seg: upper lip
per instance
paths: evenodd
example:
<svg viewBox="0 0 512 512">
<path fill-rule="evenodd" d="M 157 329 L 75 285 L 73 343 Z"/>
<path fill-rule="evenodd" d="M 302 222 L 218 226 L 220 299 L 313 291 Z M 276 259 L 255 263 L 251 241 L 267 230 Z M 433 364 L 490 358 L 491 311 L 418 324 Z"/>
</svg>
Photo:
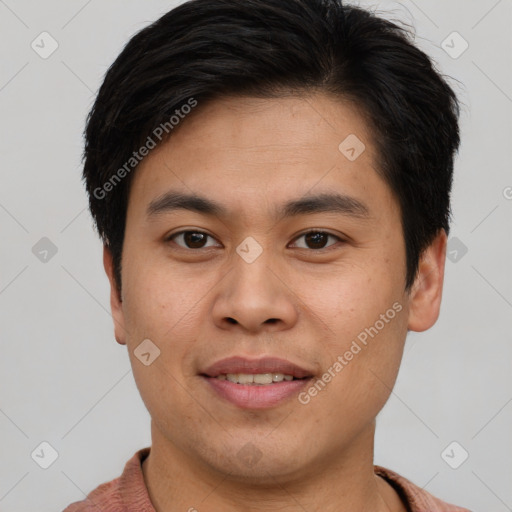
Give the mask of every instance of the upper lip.
<svg viewBox="0 0 512 512">
<path fill-rule="evenodd" d="M 291 375 L 297 378 L 311 377 L 314 373 L 287 360 L 273 357 L 266 357 L 254 359 L 239 356 L 235 356 L 219 360 L 205 369 L 201 374 L 211 377 L 216 377 L 221 374 L 235 374 L 239 373 L 250 374 L 279 373 Z"/>
</svg>

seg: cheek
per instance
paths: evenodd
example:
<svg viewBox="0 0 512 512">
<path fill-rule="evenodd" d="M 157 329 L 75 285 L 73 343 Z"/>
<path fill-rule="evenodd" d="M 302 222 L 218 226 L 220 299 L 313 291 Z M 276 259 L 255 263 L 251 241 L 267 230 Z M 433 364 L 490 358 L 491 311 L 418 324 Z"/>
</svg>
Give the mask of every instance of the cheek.
<svg viewBox="0 0 512 512">
<path fill-rule="evenodd" d="M 371 273 L 361 266 L 352 265 L 319 280 L 303 274 L 294 289 L 301 300 L 316 317 L 322 320 L 323 324 L 331 329 L 331 334 L 345 340 L 351 339 L 366 328 L 371 326 L 384 314 L 391 309 L 389 316 L 394 318 L 396 311 L 392 309 L 396 301 L 403 306 L 403 288 L 402 277 L 397 271 L 394 276 L 388 269 L 373 265 Z"/>
<path fill-rule="evenodd" d="M 136 338 L 143 336 L 153 338 L 161 343 L 166 343 L 175 336 L 179 330 L 180 337 L 186 338 L 197 324 L 197 317 L 202 306 L 205 293 L 215 285 L 215 276 L 203 277 L 174 269 L 171 264 L 153 263 L 148 259 L 143 265 L 134 266 L 132 271 L 127 273 L 125 281 L 126 297 L 124 307 L 125 317 L 130 333 L 134 333 Z"/>
<path fill-rule="evenodd" d="M 302 396 L 302 403 L 309 402 L 311 415 L 329 419 L 325 423 L 334 437 L 343 430 L 348 437 L 359 430 L 375 418 L 388 399 L 396 379 L 402 355 L 407 325 L 405 307 L 399 311 L 401 304 L 394 302 L 395 306 L 383 310 L 385 320 L 367 310 L 364 315 L 371 320 L 364 321 L 360 312 L 344 322 L 341 315 L 337 327 L 337 336 L 333 336 L 329 344 L 329 355 L 325 362 L 323 375 L 306 391 L 307 395 Z"/>
<path fill-rule="evenodd" d="M 391 259 L 383 256 L 378 263 L 374 261 L 371 266 L 373 270 L 370 274 L 364 265 L 354 265 L 341 271 L 338 277 L 331 277 L 312 287 L 308 279 L 303 279 L 299 290 L 302 300 L 326 328 L 327 335 L 319 349 L 326 352 L 324 361 L 326 370 L 342 358 L 342 370 L 330 369 L 336 376 L 332 390 L 340 397 L 344 396 L 350 402 L 358 402 L 370 393 L 374 396 L 374 403 L 383 405 L 396 378 L 407 332 L 407 308 L 402 269 L 391 273 Z"/>
<path fill-rule="evenodd" d="M 192 366 L 192 359 L 197 341 L 202 339 L 200 332 L 204 323 L 205 313 L 204 308 L 208 301 L 204 294 L 215 285 L 214 278 L 208 279 L 196 274 L 195 277 L 172 269 L 171 265 L 153 264 L 148 257 L 144 265 L 128 267 L 125 280 L 126 300 L 123 307 L 128 334 L 127 341 L 135 379 L 142 397 L 150 412 L 158 410 L 159 404 L 171 402 L 178 407 L 188 407 L 193 404 L 187 402 L 187 397 L 171 391 L 181 386 Z M 159 355 L 150 366 L 144 366 L 133 353 L 144 339 L 150 339 L 159 349 Z M 183 399 L 186 403 L 178 404 Z"/>
<path fill-rule="evenodd" d="M 123 308 L 128 332 L 128 346 L 134 378 L 142 399 L 154 421 L 158 422 L 163 430 L 176 429 L 178 425 L 170 425 L 174 420 L 169 417 L 168 410 L 171 403 L 173 409 L 185 411 L 194 407 L 194 402 L 187 393 L 175 392 L 183 387 L 185 380 L 184 369 L 190 366 L 187 361 L 197 339 L 199 323 L 198 300 L 203 294 L 196 283 L 172 273 L 148 262 L 131 273 L 127 271 L 126 282 L 126 300 Z M 136 357 L 135 352 L 144 339 L 149 339 L 159 349 L 158 356 L 147 366 Z"/>
</svg>

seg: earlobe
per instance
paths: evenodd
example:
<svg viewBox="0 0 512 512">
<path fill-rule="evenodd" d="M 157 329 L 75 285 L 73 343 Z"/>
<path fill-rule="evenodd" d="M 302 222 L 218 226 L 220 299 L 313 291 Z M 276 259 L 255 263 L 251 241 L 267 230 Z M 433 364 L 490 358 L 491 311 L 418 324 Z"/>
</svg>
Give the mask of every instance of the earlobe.
<svg viewBox="0 0 512 512">
<path fill-rule="evenodd" d="M 440 309 L 442 295 L 446 254 L 447 236 L 445 230 L 441 229 L 437 236 L 429 246 L 423 253 L 420 258 L 417 276 L 409 294 L 409 316 L 408 329 L 414 331 L 420 332 L 428 329 L 434 325 L 438 318 Z"/>
<path fill-rule="evenodd" d="M 112 317 L 114 321 L 115 340 L 120 344 L 126 344 L 126 336 L 124 316 L 122 299 L 118 290 L 114 274 L 113 261 L 112 254 L 109 248 L 105 244 L 103 247 L 103 260 L 104 268 L 109 280 L 110 286 L 110 302 Z"/>
</svg>

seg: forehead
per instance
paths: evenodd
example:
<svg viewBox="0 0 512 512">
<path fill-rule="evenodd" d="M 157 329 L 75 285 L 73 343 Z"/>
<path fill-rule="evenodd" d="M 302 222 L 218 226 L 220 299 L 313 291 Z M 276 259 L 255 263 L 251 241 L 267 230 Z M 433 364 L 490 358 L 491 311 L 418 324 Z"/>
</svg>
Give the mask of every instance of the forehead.
<svg viewBox="0 0 512 512">
<path fill-rule="evenodd" d="M 146 207 L 171 188 L 184 193 L 196 192 L 203 196 L 238 204 L 238 208 L 263 206 L 271 202 L 283 203 L 283 198 L 305 195 L 308 191 L 318 195 L 331 191 L 354 197 L 365 190 L 375 193 L 375 187 L 387 187 L 374 168 L 377 158 L 371 132 L 364 119 L 353 104 L 321 94 L 307 96 L 291 96 L 276 98 L 226 97 L 199 104 L 193 112 L 183 119 L 170 138 L 155 149 L 141 162 L 133 178 L 130 201 L 144 202 Z"/>
<path fill-rule="evenodd" d="M 350 135 L 355 136 L 371 146 L 371 132 L 355 103 L 323 94 L 310 95 L 291 95 L 273 98 L 236 97 L 230 96 L 211 100 L 199 105 L 191 114 L 184 118 L 169 140 L 169 147 L 192 147 L 201 154 L 203 148 L 211 154 L 221 151 L 245 152 L 249 155 L 272 155 L 279 152 L 284 156 L 303 155 L 315 149 L 324 154 L 326 150 L 333 155 L 337 155 L 340 142 Z"/>
</svg>

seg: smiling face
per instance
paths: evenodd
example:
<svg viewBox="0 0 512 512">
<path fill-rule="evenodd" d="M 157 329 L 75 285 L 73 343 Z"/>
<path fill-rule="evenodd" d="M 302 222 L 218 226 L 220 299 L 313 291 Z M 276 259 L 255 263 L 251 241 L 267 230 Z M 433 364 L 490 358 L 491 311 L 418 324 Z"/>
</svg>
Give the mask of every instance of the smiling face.
<svg viewBox="0 0 512 512">
<path fill-rule="evenodd" d="M 323 95 L 274 99 L 224 98 L 200 105 L 179 127 L 168 141 L 151 152 L 136 170 L 129 195 L 122 268 L 123 302 L 115 294 L 110 255 L 105 251 L 105 266 L 113 287 L 111 299 L 117 341 L 127 344 L 137 385 L 153 420 L 153 450 L 158 449 L 207 471 L 263 482 L 274 476 L 301 479 L 359 459 L 361 453 L 372 454 L 374 419 L 389 396 L 398 371 L 407 329 L 425 330 L 437 319 L 442 283 L 445 236 L 440 236 L 424 255 L 416 288 L 405 292 L 406 260 L 399 206 L 390 189 L 375 170 L 378 160 L 368 127 L 352 105 Z M 211 366 L 233 356 L 241 357 L 245 373 L 259 373 L 263 364 L 270 372 L 290 374 L 302 367 L 307 378 L 258 387 L 212 379 L 232 366 Z M 134 355 L 145 338 L 157 347 L 161 354 L 147 366 Z M 276 361 L 261 363 L 263 357 L 277 358 L 296 366 L 283 369 Z"/>
</svg>

